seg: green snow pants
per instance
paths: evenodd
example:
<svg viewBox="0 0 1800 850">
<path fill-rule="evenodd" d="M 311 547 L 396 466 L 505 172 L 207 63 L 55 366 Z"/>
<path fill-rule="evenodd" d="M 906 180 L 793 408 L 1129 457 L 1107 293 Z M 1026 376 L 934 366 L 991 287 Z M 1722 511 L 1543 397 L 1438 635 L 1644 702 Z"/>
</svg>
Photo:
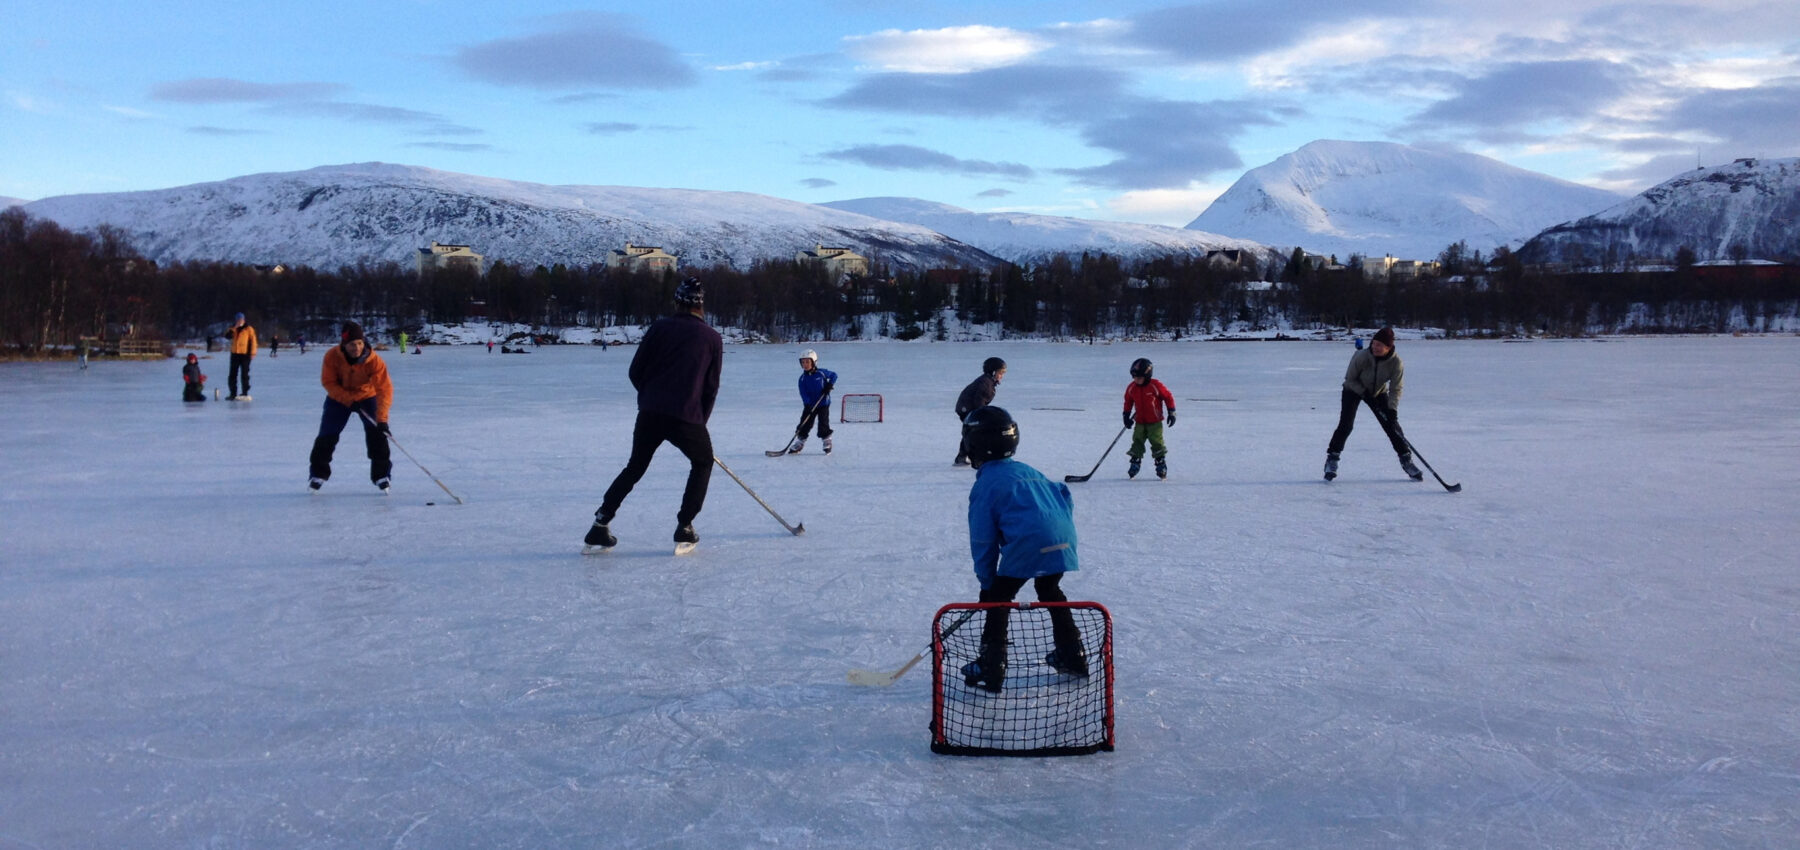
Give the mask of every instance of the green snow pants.
<svg viewBox="0 0 1800 850">
<path fill-rule="evenodd" d="M 1163 436 L 1164 424 L 1158 421 L 1157 423 L 1140 423 L 1135 425 L 1132 432 L 1132 442 L 1127 455 L 1133 460 L 1141 460 L 1144 454 L 1146 441 L 1149 445 L 1152 457 L 1156 459 L 1163 459 L 1167 452 Z"/>
</svg>

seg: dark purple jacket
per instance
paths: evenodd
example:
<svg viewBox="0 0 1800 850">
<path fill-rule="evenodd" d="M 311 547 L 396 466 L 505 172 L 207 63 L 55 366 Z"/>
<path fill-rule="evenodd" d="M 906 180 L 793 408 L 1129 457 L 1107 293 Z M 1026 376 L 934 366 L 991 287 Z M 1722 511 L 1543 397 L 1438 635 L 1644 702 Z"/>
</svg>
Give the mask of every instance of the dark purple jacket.
<svg viewBox="0 0 1800 850">
<path fill-rule="evenodd" d="M 663 414 L 689 423 L 705 425 L 710 417 L 719 387 L 722 364 L 722 338 L 702 318 L 688 313 L 679 313 L 655 321 L 640 341 L 628 371 L 629 379 L 638 392 L 639 411 Z"/>
</svg>

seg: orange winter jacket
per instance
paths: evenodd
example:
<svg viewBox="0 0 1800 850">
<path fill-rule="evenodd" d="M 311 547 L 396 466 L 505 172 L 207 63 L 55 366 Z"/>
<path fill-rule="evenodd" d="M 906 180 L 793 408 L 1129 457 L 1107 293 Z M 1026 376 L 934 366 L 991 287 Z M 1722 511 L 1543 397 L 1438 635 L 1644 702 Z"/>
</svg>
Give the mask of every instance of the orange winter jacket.
<svg viewBox="0 0 1800 850">
<path fill-rule="evenodd" d="M 360 362 L 351 363 L 341 344 L 328 350 L 322 361 L 321 383 L 331 399 L 349 407 L 371 398 L 376 400 L 375 418 L 377 422 L 387 422 L 393 394 L 391 382 L 384 361 L 369 347 Z"/>
<path fill-rule="evenodd" d="M 228 330 L 231 340 L 229 348 L 231 354 L 247 354 L 254 357 L 257 352 L 258 343 L 256 334 L 252 326 L 247 324 L 242 327 Z"/>
</svg>

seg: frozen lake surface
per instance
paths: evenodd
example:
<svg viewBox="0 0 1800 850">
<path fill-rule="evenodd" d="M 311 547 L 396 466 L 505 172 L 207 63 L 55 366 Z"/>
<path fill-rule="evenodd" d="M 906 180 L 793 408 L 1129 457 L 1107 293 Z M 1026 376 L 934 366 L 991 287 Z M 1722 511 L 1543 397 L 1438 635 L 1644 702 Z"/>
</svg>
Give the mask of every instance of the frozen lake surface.
<svg viewBox="0 0 1800 850">
<path fill-rule="evenodd" d="M 514 356 L 466 347 L 387 355 L 395 383 L 394 436 L 467 503 L 458 507 L 399 452 L 393 496 L 370 487 L 355 425 L 339 448 L 335 479 L 317 496 L 303 487 L 321 402 L 319 350 L 254 361 L 254 403 L 182 405 L 178 363 L 0 364 L 7 385 L 0 508 L 0 847 L 295 847 L 1789 847 L 1800 845 L 1800 338 L 1399 343 L 1408 371 L 1401 421 L 1424 456 L 1464 493 L 1406 480 L 1366 412 L 1333 484 L 1319 481 L 1348 343 L 815 344 L 843 391 L 884 394 L 887 422 L 839 426 L 836 453 L 769 459 L 798 418 L 796 346 L 729 346 L 713 432 L 719 456 L 806 535 L 792 538 L 726 476 L 715 473 L 693 556 L 668 555 L 685 462 L 666 447 L 616 519 L 617 551 L 583 559 L 579 543 L 605 486 L 625 461 L 635 402 L 623 375 L 633 349 L 549 348 Z M 894 669 L 924 647 L 938 606 L 975 597 L 964 514 L 971 473 L 955 467 L 954 397 L 995 353 L 1011 364 L 997 400 L 1022 422 L 1021 458 L 1053 477 L 1088 471 L 1115 433 L 1130 360 L 1148 355 L 1181 404 L 1168 481 L 1125 479 L 1122 443 L 1092 481 L 1074 485 L 1083 569 L 1063 583 L 1071 598 L 1103 602 L 1116 619 L 1118 750 L 1058 759 L 969 759 L 930 754 L 928 665 L 884 690 L 846 684 L 850 667 Z M 218 388 L 227 370 L 222 355 L 202 362 Z"/>
</svg>

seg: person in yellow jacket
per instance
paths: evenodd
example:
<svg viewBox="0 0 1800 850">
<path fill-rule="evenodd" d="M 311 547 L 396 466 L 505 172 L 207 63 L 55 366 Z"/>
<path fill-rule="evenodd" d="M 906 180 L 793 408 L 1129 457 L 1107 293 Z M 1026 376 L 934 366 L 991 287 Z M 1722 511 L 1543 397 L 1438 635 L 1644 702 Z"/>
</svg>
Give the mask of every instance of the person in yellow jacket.
<svg viewBox="0 0 1800 850">
<path fill-rule="evenodd" d="M 258 344 L 255 329 L 248 324 L 244 312 L 235 313 L 233 324 L 226 332 L 229 339 L 229 368 L 228 377 L 229 401 L 250 401 L 250 365 L 257 352 Z"/>
<path fill-rule="evenodd" d="M 322 361 L 321 382 L 327 394 L 320 426 L 310 457 L 310 489 L 318 491 L 331 475 L 330 464 L 341 433 L 353 415 L 362 421 L 370 468 L 370 480 L 385 493 L 390 488 L 392 466 L 388 444 L 388 418 L 392 400 L 392 386 L 385 363 L 367 342 L 359 325 L 353 321 L 343 325 L 342 343 L 327 351 Z"/>
</svg>

